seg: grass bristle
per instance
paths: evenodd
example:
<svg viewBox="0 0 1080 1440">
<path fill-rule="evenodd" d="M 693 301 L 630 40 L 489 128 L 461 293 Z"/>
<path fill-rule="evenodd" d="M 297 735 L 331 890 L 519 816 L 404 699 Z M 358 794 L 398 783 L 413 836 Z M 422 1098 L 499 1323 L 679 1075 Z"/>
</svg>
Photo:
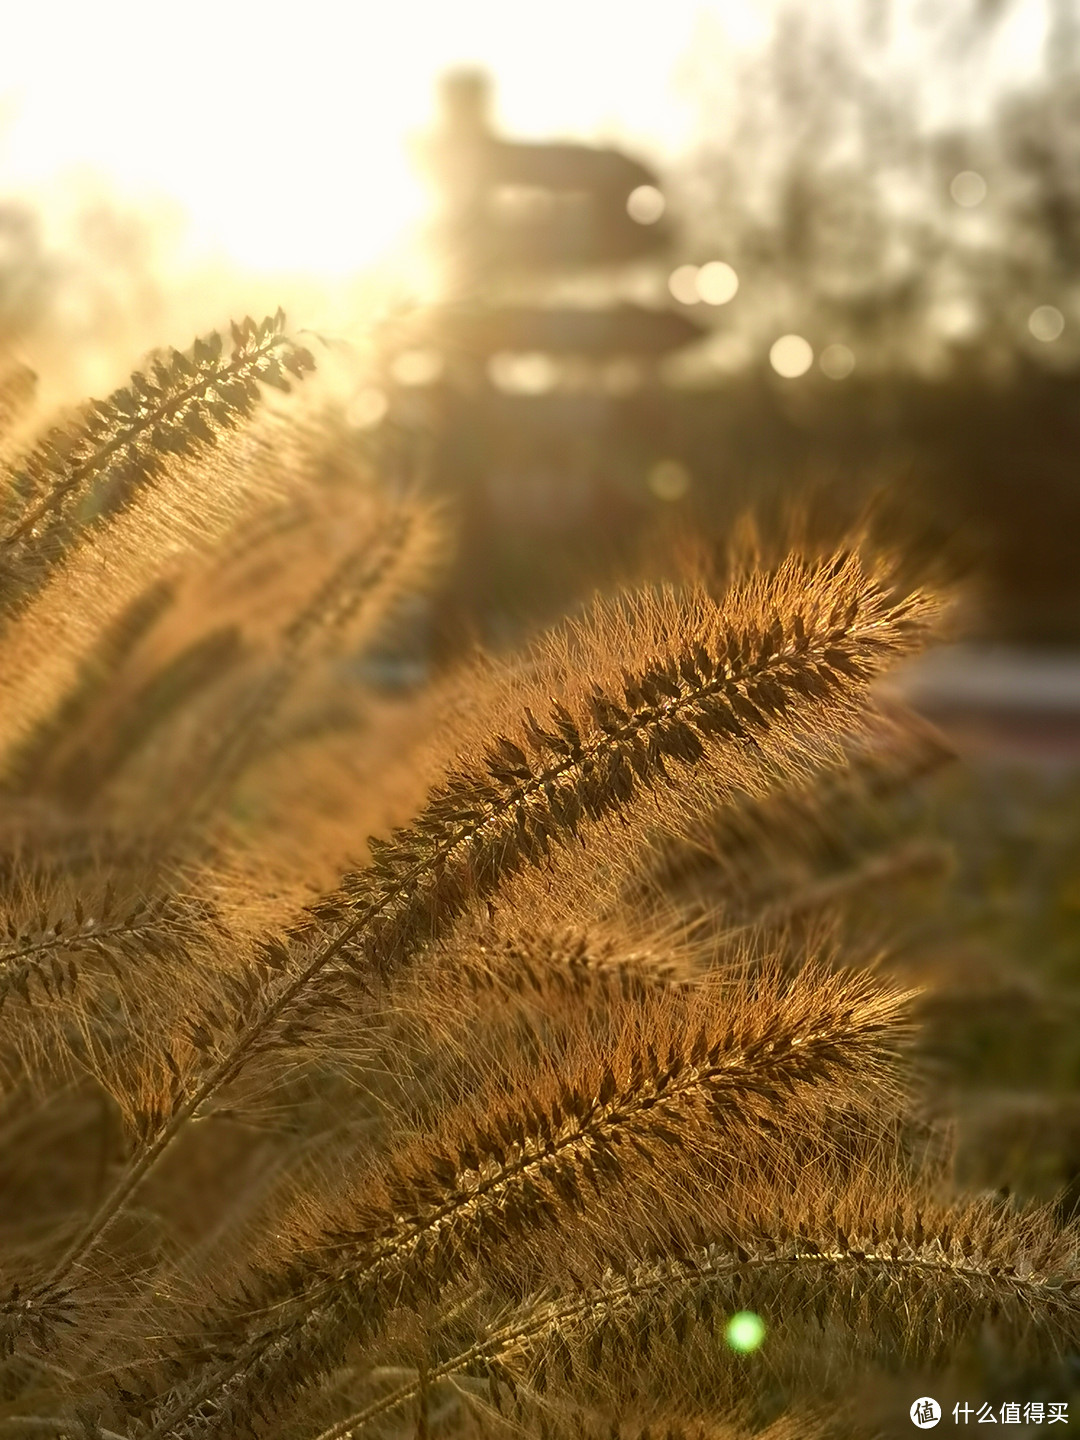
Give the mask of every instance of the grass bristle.
<svg viewBox="0 0 1080 1440">
<path fill-rule="evenodd" d="M 857 531 L 832 549 L 799 544 L 606 590 L 513 654 L 454 653 L 467 623 L 437 614 L 453 521 L 325 384 L 279 314 L 153 357 L 123 388 L 28 436 L 29 375 L 0 368 L 0 1431 L 116 1440 L 335 1440 L 370 1434 L 728 1440 L 745 1435 L 867 1440 L 897 1375 L 943 1395 L 1016 1376 L 1058 1382 L 1080 1340 L 1071 992 L 1061 930 L 1039 930 L 1045 970 L 982 953 L 1001 869 L 944 780 L 950 747 L 878 687 L 891 666 L 934 640 L 944 605 Z M 1004 1012 L 1042 1030 L 1053 1082 L 996 1072 L 989 1093 L 949 1069 L 997 1063 L 984 1029 Z M 1015 1200 L 1003 1192 L 1036 1117 L 1061 1191 L 1040 1171 Z M 964 945 L 939 898 L 960 885 Z M 729 1338 L 740 1311 L 752 1340 Z M 1026 1179 L 1047 1156 L 1023 1152 Z"/>
</svg>

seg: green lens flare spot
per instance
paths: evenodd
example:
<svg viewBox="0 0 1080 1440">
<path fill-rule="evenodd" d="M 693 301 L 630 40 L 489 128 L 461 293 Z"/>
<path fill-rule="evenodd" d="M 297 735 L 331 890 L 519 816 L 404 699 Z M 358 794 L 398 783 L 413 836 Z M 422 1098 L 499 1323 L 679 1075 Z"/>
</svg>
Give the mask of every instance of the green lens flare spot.
<svg viewBox="0 0 1080 1440">
<path fill-rule="evenodd" d="M 766 1333 L 765 1323 L 760 1316 L 752 1312 L 737 1312 L 726 1325 L 725 1338 L 729 1347 L 739 1353 L 751 1353 L 761 1345 Z"/>
</svg>

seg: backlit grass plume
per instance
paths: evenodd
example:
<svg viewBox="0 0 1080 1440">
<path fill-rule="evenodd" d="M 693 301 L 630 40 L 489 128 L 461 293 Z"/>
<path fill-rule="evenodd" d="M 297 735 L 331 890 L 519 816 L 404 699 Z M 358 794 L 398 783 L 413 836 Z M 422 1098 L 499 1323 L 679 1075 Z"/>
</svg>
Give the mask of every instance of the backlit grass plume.
<svg viewBox="0 0 1080 1440">
<path fill-rule="evenodd" d="M 93 402 L 71 421 L 50 433 L 0 476 L 0 536 L 0 730 L 0 777 L 7 773 L 17 750 L 76 687 L 81 663 L 102 633 L 183 555 L 193 555 L 219 540 L 253 502 L 252 477 L 230 463 L 228 439 L 252 417 L 264 385 L 289 390 L 285 369 L 299 378 L 314 367 L 310 353 L 284 335 L 281 312 L 258 325 L 248 319 L 233 329 L 233 350 L 227 358 L 220 333 L 195 342 L 189 356 L 173 351 L 104 402 Z M 273 498 L 263 487 L 261 504 Z"/>
<path fill-rule="evenodd" d="M 285 336 L 283 311 L 257 324 L 249 318 L 232 327 L 233 352 L 226 356 L 220 332 L 196 341 L 189 353 L 172 350 L 102 402 L 92 402 L 71 422 L 54 430 L 12 468 L 4 498 L 0 550 L 7 582 L 0 594 L 8 607 L 16 604 L 83 531 L 130 504 L 140 489 L 161 474 L 169 459 L 213 444 L 218 431 L 236 426 L 249 416 L 260 397 L 260 383 L 288 390 L 288 373 L 299 378 L 314 366 L 309 353 Z"/>
<path fill-rule="evenodd" d="M 202 1378 L 183 1405 L 199 1419 L 156 1422 L 154 1434 L 226 1434 L 336 1363 L 346 1335 L 355 1340 L 373 1334 L 388 1306 L 431 1301 L 469 1265 L 491 1261 L 534 1231 L 589 1223 L 594 1207 L 616 1204 L 621 1193 L 655 1176 L 675 1198 L 686 1183 L 681 1169 L 703 1151 L 734 1187 L 757 1148 L 799 1122 L 800 1110 L 882 1082 L 903 1031 L 904 994 L 880 990 L 861 980 L 806 971 L 791 984 L 760 979 L 751 997 L 699 995 L 686 1004 L 632 1009 L 611 1054 L 524 1078 L 518 1095 L 497 1096 L 454 1117 L 379 1173 L 365 1176 L 362 1187 L 321 1221 L 314 1233 L 293 1232 L 279 1272 L 265 1265 L 245 1286 L 233 1311 L 204 1317 L 199 1327 L 233 1350 L 217 1387 Z"/>
<path fill-rule="evenodd" d="M 234 1019 L 219 1023 L 206 1051 L 209 1067 L 177 1098 L 177 1106 L 71 1245 L 48 1279 L 57 1285 L 102 1237 L 195 1115 L 240 1076 L 252 1059 L 299 1036 L 310 1010 L 343 1003 L 333 983 L 344 966 L 375 982 L 387 980 L 417 951 L 440 936 L 462 915 L 491 903 L 499 889 L 525 869 L 549 868 L 561 852 L 572 857 L 616 816 L 615 841 L 624 849 L 631 827 L 676 826 L 703 803 L 804 772 L 857 726 L 869 681 L 889 660 L 919 644 L 936 610 L 928 596 L 891 594 L 886 575 L 869 574 L 857 555 L 845 551 L 816 566 L 793 561 L 742 584 L 720 605 L 703 589 L 642 591 L 613 604 L 598 602 L 589 621 L 549 636 L 524 682 L 513 665 L 480 704 L 488 738 L 476 758 L 462 750 L 413 822 L 384 841 L 369 840 L 372 862 L 312 908 L 284 941 L 271 939 L 262 950 L 263 972 L 251 972 Z"/>
<path fill-rule="evenodd" d="M 547 1327 L 532 1332 L 535 1349 L 517 1374 L 522 1388 L 560 1386 L 584 1398 L 598 1391 L 629 1396 L 636 1371 L 648 1357 L 662 1375 L 692 1333 L 716 1353 L 715 1368 L 738 1368 L 746 1388 L 776 1384 L 778 1376 L 791 1394 L 821 1394 L 828 1366 L 854 1368 L 871 1357 L 894 1364 L 944 1366 L 964 1351 L 996 1341 L 1014 1364 L 1022 1354 L 1062 1361 L 1080 1333 L 1080 1272 L 1076 1228 L 1063 1230 L 1047 1208 L 1020 1210 L 1001 1200 L 951 1201 L 889 1173 L 887 1160 L 878 1173 L 849 1178 L 813 1203 L 789 1182 L 768 1191 L 756 1216 L 749 1205 L 745 1224 L 709 1243 L 630 1270 L 608 1272 L 572 1317 L 565 1298 L 545 1300 Z M 723 1332 L 736 1314 L 750 1314 L 760 1323 L 750 1346 Z M 513 1320 L 519 1354 L 524 1348 L 525 1317 Z M 825 1363 L 813 1364 L 815 1342 Z"/>
<path fill-rule="evenodd" d="M 717 603 L 703 589 L 643 591 L 596 605 L 587 620 L 553 635 L 538 650 L 533 675 L 495 691 L 481 712 L 485 738 L 472 737 L 414 821 L 374 848 L 372 865 L 345 877 L 338 891 L 312 907 L 302 934 L 335 928 L 364 966 L 384 975 L 418 946 L 436 938 L 455 917 L 485 902 L 519 871 L 547 863 L 614 817 L 680 829 L 705 803 L 764 788 L 778 774 L 789 779 L 836 751 L 841 739 L 860 724 L 859 706 L 874 675 L 922 642 L 936 609 L 928 596 L 890 594 L 886 577 L 868 572 L 854 554 L 840 553 L 817 567 L 790 561 L 773 574 L 755 576 Z"/>
<path fill-rule="evenodd" d="M 1067 922 L 1036 926 L 1045 906 L 1001 901 L 992 829 L 957 806 L 941 738 L 879 692 L 879 678 L 935 637 L 941 603 L 859 533 L 828 551 L 793 544 L 789 555 L 603 592 L 517 652 L 450 657 L 430 593 L 447 567 L 454 497 L 433 497 L 379 431 L 358 433 L 336 377 L 293 387 L 314 365 L 278 315 L 155 357 L 122 389 L 31 435 L 32 376 L 0 365 L 0 1433 L 109 1440 L 345 1440 L 345 1436 L 812 1437 L 863 1440 L 910 1431 L 910 1398 L 1001 1385 L 1066 1386 L 1080 1339 L 1070 1081 L 1076 1070 Z M 1008 1006 L 969 1003 L 994 975 L 1021 977 L 1055 1015 L 1052 1081 L 998 1073 Z M 1014 1166 L 1013 1118 L 1046 1115 L 1058 1195 L 1032 1155 Z M 963 926 L 989 951 L 1030 928 L 1038 943 L 964 970 Z M 917 1386 L 889 1426 L 890 1375 Z M 898 881 L 932 870 L 931 900 Z M 1051 889 L 1067 909 L 1071 870 L 1064 864 Z M 975 1168 L 977 1134 L 997 1137 Z M 949 1015 L 963 1043 L 941 1043 Z"/>
<path fill-rule="evenodd" d="M 1047 1207 L 1017 1207 L 999 1199 L 961 1200 L 899 1169 L 884 1152 L 869 1171 L 840 1174 L 810 1165 L 800 1186 L 791 1167 L 760 1186 L 756 1200 L 744 1197 L 743 1222 L 731 1224 L 732 1212 L 705 1194 L 687 1234 L 697 1227 L 700 1238 L 659 1247 L 651 1262 L 608 1267 L 589 1281 L 590 1265 L 580 1250 L 560 1253 L 551 1266 L 568 1277 L 512 1309 L 495 1305 L 486 1324 L 473 1319 L 475 1338 L 455 1352 L 446 1336 L 432 1337 L 414 1379 L 392 1386 L 321 1433 L 319 1440 L 363 1434 L 375 1419 L 445 1393 L 444 1381 L 467 1376 L 471 1389 L 521 1424 L 538 1424 L 564 1404 L 583 1411 L 694 1401 L 711 1415 L 721 1395 L 729 1405 L 782 1396 L 795 1407 L 831 1393 L 841 1398 L 861 1366 L 873 1361 L 919 1368 L 950 1365 L 988 1345 L 1000 1348 L 1012 1364 L 1035 1355 L 1062 1377 L 1080 1325 L 1080 1255 L 1076 1227 L 1061 1228 Z M 693 1354 L 696 1367 L 692 1378 L 679 1368 Z M 713 1225 L 715 1239 L 700 1243 Z"/>
</svg>

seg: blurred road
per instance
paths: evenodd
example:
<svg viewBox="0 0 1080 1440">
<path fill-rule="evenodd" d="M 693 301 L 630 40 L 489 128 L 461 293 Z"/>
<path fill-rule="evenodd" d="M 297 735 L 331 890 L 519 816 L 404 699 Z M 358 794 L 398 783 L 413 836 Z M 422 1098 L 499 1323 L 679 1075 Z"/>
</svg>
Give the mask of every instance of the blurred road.
<svg viewBox="0 0 1080 1440">
<path fill-rule="evenodd" d="M 1026 761 L 1040 765 L 1080 766 L 1080 650 L 976 645 L 950 645 L 932 652 L 898 672 L 893 684 L 904 700 L 939 726 L 963 750 L 994 759 Z"/>
</svg>

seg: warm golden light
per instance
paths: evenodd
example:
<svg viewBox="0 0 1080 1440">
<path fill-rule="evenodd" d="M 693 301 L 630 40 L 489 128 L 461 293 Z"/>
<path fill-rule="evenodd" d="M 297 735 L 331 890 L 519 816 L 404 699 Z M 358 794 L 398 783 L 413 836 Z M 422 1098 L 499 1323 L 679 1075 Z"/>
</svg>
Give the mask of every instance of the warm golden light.
<svg viewBox="0 0 1080 1440">
<path fill-rule="evenodd" d="M 777 374 L 785 378 L 797 378 L 805 374 L 810 368 L 813 362 L 813 351 L 808 341 L 803 337 L 796 334 L 788 334 L 775 341 L 770 350 L 770 363 Z"/>
<path fill-rule="evenodd" d="M 641 185 L 633 190 L 627 200 L 627 210 L 633 220 L 641 224 L 654 224 L 663 216 L 666 205 L 664 195 L 653 185 Z"/>
<path fill-rule="evenodd" d="M 362 26 L 355 20 L 336 23 L 337 41 L 302 16 L 286 22 L 283 11 L 195 3 L 185 8 L 182 24 L 171 7 L 106 5 L 99 11 L 64 8 L 64 44 L 49 43 L 45 34 L 20 57 L 17 46 L 0 60 L 0 79 L 12 117 L 0 143 L 0 170 L 7 184 L 51 196 L 68 188 L 74 173 L 96 172 L 124 197 L 166 196 L 181 207 L 190 225 L 189 244 L 259 271 L 353 272 L 383 254 L 426 206 L 423 186 L 410 167 L 402 140 L 421 115 L 423 96 L 402 83 L 401 68 L 366 64 Z M 46 22 L 23 14 L 23 37 Z"/>
<path fill-rule="evenodd" d="M 386 7 L 344 6 L 313 0 L 301 7 L 268 6 L 249 0 L 191 0 L 181 8 L 126 0 L 104 0 L 94 7 L 23 6 L 0 46 L 0 190 L 30 196 L 47 209 L 70 195 L 75 174 L 89 175 L 127 202 L 166 197 L 184 214 L 191 251 L 252 271 L 345 277 L 388 257 L 397 262 L 430 202 L 415 143 L 434 123 L 437 77 L 450 67 L 477 64 L 492 73 L 497 99 L 494 121 L 500 130 L 537 139 L 563 134 L 604 142 L 625 123 L 669 152 L 685 141 L 686 117 L 672 88 L 673 72 L 692 39 L 699 7 L 695 0 L 671 0 L 661 26 L 628 24 L 622 7 L 604 1 L 588 6 L 554 0 L 541 27 L 494 0 L 472 0 L 461 8 L 407 3 Z M 645 185 L 631 196 L 631 214 L 641 224 L 656 223 L 664 207 L 660 193 Z M 595 63 L 618 34 L 619 65 Z"/>
<path fill-rule="evenodd" d="M 508 393 L 536 395 L 552 390 L 558 382 L 559 370 L 557 362 L 549 355 L 539 352 L 516 353 L 510 352 L 498 352 L 489 359 L 487 368 L 492 383 L 499 389 Z"/>
<path fill-rule="evenodd" d="M 366 386 L 358 392 L 346 410 L 345 415 L 346 422 L 355 428 L 361 430 L 373 428 L 383 420 L 389 408 L 388 398 L 383 390 L 374 386 Z"/>
<path fill-rule="evenodd" d="M 698 303 L 701 297 L 698 288 L 698 267 L 692 264 L 685 264 L 677 267 L 669 276 L 668 287 L 673 298 L 681 304 L 691 305 Z"/>
<path fill-rule="evenodd" d="M 696 276 L 696 289 L 701 300 L 710 305 L 723 305 L 729 303 L 737 293 L 739 286 L 738 276 L 732 266 L 723 261 L 712 261 L 703 265 Z"/>
<path fill-rule="evenodd" d="M 439 351 L 428 349 L 417 349 L 402 352 L 393 362 L 391 368 L 394 379 L 400 384 L 410 387 L 429 386 L 441 377 L 444 367 L 444 357 Z"/>
</svg>

